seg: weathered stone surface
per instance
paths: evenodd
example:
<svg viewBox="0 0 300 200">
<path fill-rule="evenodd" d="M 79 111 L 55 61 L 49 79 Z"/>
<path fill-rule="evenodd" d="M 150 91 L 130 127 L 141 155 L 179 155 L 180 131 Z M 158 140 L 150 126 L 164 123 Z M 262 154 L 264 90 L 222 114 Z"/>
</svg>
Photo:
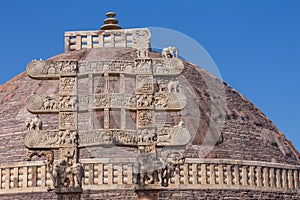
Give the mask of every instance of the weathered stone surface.
<svg viewBox="0 0 300 200">
<path fill-rule="evenodd" d="M 226 91 L 227 113 L 225 124 L 222 134 L 223 140 L 217 145 L 213 149 L 207 157 L 214 158 L 223 158 L 243 160 L 252 160 L 283 163 L 294 164 L 299 164 L 298 159 L 299 155 L 293 146 L 265 115 L 258 110 L 254 105 L 233 89 L 224 83 L 224 87 Z M 17 161 L 22 161 L 25 154 L 25 149 L 23 144 L 23 140 L 26 129 L 24 122 L 28 114 L 25 108 L 25 97 L 36 94 L 52 95 L 58 93 L 58 86 L 57 82 L 50 80 L 45 81 L 31 80 L 23 74 L 0 86 L 0 92 L 1 103 L 0 107 L 2 115 L 0 117 L 2 128 L 0 131 L 0 143 L 1 163 L 7 163 Z M 209 94 L 203 77 L 214 80 L 217 79 L 200 68 L 184 61 L 185 68 L 182 74 L 189 82 L 193 87 L 197 95 L 201 116 L 199 120 L 199 128 L 192 145 L 187 153 L 187 157 L 201 157 L 203 149 L 199 147 L 202 143 L 208 128 L 211 110 L 211 98 L 217 97 L 217 94 Z M 129 49 L 120 48 L 108 49 L 85 50 L 70 52 L 55 56 L 50 60 L 56 60 L 71 59 L 80 61 L 84 59 L 91 60 L 96 58 L 106 60 L 112 58 L 123 60 L 129 60 L 134 58 L 135 52 Z M 57 116 L 41 115 L 41 118 L 44 123 L 44 129 L 56 129 L 58 121 Z M 118 147 L 117 153 L 109 154 L 122 157 L 127 154 L 127 147 Z M 107 152 L 115 152 L 114 149 L 106 149 L 100 153 L 98 157 L 107 156 Z M 80 153 L 86 157 L 95 156 L 83 149 Z M 171 114 L 167 120 L 174 123 L 177 117 Z M 159 53 L 150 52 L 150 57 L 160 57 Z M 268 129 L 269 135 L 267 140 L 265 134 Z M 194 116 L 187 116 L 192 118 Z"/>
<path fill-rule="evenodd" d="M 227 85 L 200 68 L 187 62 L 183 61 L 185 67 L 180 75 L 189 82 L 196 96 L 191 96 L 188 90 L 182 90 L 188 105 L 184 107 L 185 112 L 181 113 L 175 110 L 167 113 L 165 123 L 170 127 L 189 127 L 191 122 L 195 122 L 199 127 L 194 135 L 191 144 L 185 154 L 185 158 L 216 158 L 237 160 L 261 161 L 295 165 L 299 165 L 299 155 L 293 146 L 265 115 L 260 112 L 254 105 L 233 89 Z M 51 97 L 59 92 L 59 83 L 54 80 L 31 80 L 23 73 L 0 87 L 0 108 L 1 112 L 0 119 L 1 128 L 0 133 L 0 163 L 12 163 L 20 161 L 24 161 L 26 153 L 23 141 L 27 130 L 24 122 L 27 117 L 32 117 L 25 108 L 25 97 L 38 94 Z M 223 197 L 229 199 L 282 199 L 286 198 L 296 199 L 300 194 L 288 193 L 235 191 L 192 190 L 179 192 L 175 191 L 155 191 L 157 196 L 161 199 L 214 199 Z M 92 49 L 64 53 L 49 59 L 53 61 L 72 60 L 80 62 L 84 61 L 129 60 L 133 61 L 136 57 L 136 52 L 127 48 L 107 48 L 105 49 Z M 88 147 L 80 150 L 80 158 L 137 158 L 137 149 L 127 146 L 116 146 L 112 145 L 101 147 Z M 81 199 L 136 199 L 144 197 L 130 190 L 124 191 L 120 190 L 95 192 L 84 191 Z M 212 88 L 221 86 L 227 95 L 224 103 L 228 106 L 222 111 L 226 112 L 224 127 L 221 132 L 208 127 L 212 121 L 217 124 L 223 116 L 216 116 L 211 113 L 218 108 L 214 100 L 220 98 L 221 94 Z M 107 77 L 100 77 L 95 89 L 104 92 L 114 93 L 119 82 L 118 78 L 114 77 L 107 79 Z M 43 130 L 55 130 L 60 126 L 64 128 L 63 124 L 58 123 L 58 116 L 41 114 L 40 118 L 43 122 Z M 51 197 L 51 193 L 43 193 L 37 194 L 33 193 L 28 195 L 28 199 L 56 199 L 55 195 Z M 269 179 L 274 178 L 275 172 L 261 169 L 259 177 L 269 183 Z M 120 129 L 121 125 L 114 117 L 119 114 L 110 113 L 110 128 Z M 118 89 L 134 92 L 135 82 L 131 80 L 128 84 L 126 78 L 125 83 L 126 87 Z M 95 118 L 104 123 L 98 127 L 105 127 L 105 115 L 105 111 L 95 113 Z M 200 116 L 194 115 L 194 110 L 188 106 L 190 102 L 197 100 Z M 79 130 L 85 130 L 86 124 L 80 122 L 88 121 L 88 116 L 81 115 L 78 126 Z M 235 173 L 249 171 L 250 181 L 254 180 L 252 176 L 251 168 L 237 167 Z M 168 134 L 163 133 L 158 137 L 161 144 L 167 144 Z M 7 195 L 0 196 L 3 199 L 9 199 L 22 198 L 21 193 L 20 196 Z M 161 58 L 161 53 L 149 52 L 150 58 Z M 138 144 L 148 143 L 140 132 Z M 153 124 L 148 125 L 140 124 L 141 130 L 151 129 Z M 109 88 L 104 88 L 102 78 L 110 81 Z M 154 88 L 150 88 L 151 92 L 155 90 L 160 91 L 164 88 L 158 84 Z M 88 86 L 83 86 L 77 91 L 83 93 L 89 90 Z M 139 116 L 129 113 L 133 123 Z M 282 176 L 286 177 L 291 176 L 290 171 L 284 171 Z M 172 86 L 171 90 L 177 92 L 182 91 L 176 86 Z M 188 173 L 190 165 L 185 165 L 184 173 Z M 215 147 L 210 149 L 202 144 L 210 144 Z M 248 179 L 242 176 L 239 184 L 246 184 L 241 181 Z M 186 124 L 182 125 L 181 118 L 185 119 Z M 181 140 L 185 143 L 189 138 L 185 137 Z M 182 179 L 183 183 L 193 181 Z M 148 111 L 140 110 L 139 113 L 144 113 Z M 219 83 L 210 85 L 210 91 L 208 83 Z M 155 123 L 160 124 L 159 117 Z M 59 145 L 64 142 L 56 141 Z M 149 110 L 154 105 L 149 105 Z M 151 151 L 151 146 L 146 147 Z M 63 99 L 56 101 L 61 103 Z M 134 105 L 139 109 L 139 105 Z M 217 142 L 214 137 L 218 137 Z M 119 141 L 115 139 L 115 144 Z M 150 190 L 149 194 L 152 198 Z"/>
</svg>

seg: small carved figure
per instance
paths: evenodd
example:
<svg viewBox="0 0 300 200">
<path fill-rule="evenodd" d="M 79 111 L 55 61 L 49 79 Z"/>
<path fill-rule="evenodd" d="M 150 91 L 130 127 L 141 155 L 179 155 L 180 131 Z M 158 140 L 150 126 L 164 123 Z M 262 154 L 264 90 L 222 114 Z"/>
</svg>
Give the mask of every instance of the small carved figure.
<svg viewBox="0 0 300 200">
<path fill-rule="evenodd" d="M 148 95 L 146 94 L 142 94 L 144 95 L 139 95 L 135 96 L 137 97 L 137 105 L 138 107 L 142 107 L 147 108 L 152 106 L 153 100 L 153 95 L 148 94 Z"/>
<path fill-rule="evenodd" d="M 170 80 L 168 84 L 168 91 L 171 92 L 176 92 L 174 93 L 178 92 L 181 92 L 181 88 L 180 87 L 179 82 L 177 79 L 176 81 Z"/>
<path fill-rule="evenodd" d="M 159 90 L 160 93 L 167 92 L 168 88 L 167 87 L 167 80 L 158 80 L 158 84 Z"/>
<path fill-rule="evenodd" d="M 43 104 L 43 108 L 46 110 L 55 109 L 56 105 L 55 99 L 54 99 L 49 96 L 47 96 L 44 101 Z"/>
<path fill-rule="evenodd" d="M 76 107 L 77 103 L 77 101 L 76 97 L 73 97 L 68 96 L 64 97 L 60 97 L 60 108 L 63 109 L 74 109 Z"/>
<path fill-rule="evenodd" d="M 162 52 L 162 56 L 165 58 L 173 58 L 177 57 L 178 59 L 178 49 L 175 47 L 168 46 L 170 47 L 163 48 Z"/>
<path fill-rule="evenodd" d="M 28 131 L 37 130 L 41 130 L 42 128 L 42 122 L 37 114 L 35 118 L 27 118 L 26 121 L 26 126 L 28 129 Z"/>
</svg>

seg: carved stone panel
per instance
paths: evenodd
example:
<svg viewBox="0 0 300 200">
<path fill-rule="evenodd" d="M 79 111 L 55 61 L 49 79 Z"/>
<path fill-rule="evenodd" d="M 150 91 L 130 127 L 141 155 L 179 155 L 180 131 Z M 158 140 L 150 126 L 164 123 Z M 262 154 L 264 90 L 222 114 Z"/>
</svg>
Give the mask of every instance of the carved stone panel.
<svg viewBox="0 0 300 200">
<path fill-rule="evenodd" d="M 77 111 L 77 107 L 78 103 L 77 98 L 76 96 L 60 96 L 59 99 L 59 105 L 60 111 Z"/>
<path fill-rule="evenodd" d="M 75 112 L 60 112 L 59 115 L 59 123 L 60 129 L 76 130 L 77 126 L 77 113 Z"/>
<path fill-rule="evenodd" d="M 59 78 L 59 63 L 58 63 L 54 61 L 45 61 L 39 60 L 41 61 L 35 60 L 34 60 L 28 64 L 26 68 L 26 71 L 29 76 L 33 78 L 45 79 L 50 78 Z"/>
<path fill-rule="evenodd" d="M 154 111 L 148 110 L 138 110 L 137 113 L 137 124 L 139 128 L 149 127 L 153 127 L 155 126 L 155 122 Z"/>
<path fill-rule="evenodd" d="M 136 94 L 152 93 L 154 92 L 153 81 L 153 76 L 151 75 L 137 75 L 136 80 Z"/>
<path fill-rule="evenodd" d="M 152 60 L 150 59 L 136 59 L 135 62 L 134 72 L 137 74 L 152 74 Z"/>
<path fill-rule="evenodd" d="M 74 77 L 62 77 L 60 80 L 60 95 L 76 95 L 76 88 L 77 90 L 76 86 L 77 84 L 76 82 L 76 78 Z"/>
</svg>

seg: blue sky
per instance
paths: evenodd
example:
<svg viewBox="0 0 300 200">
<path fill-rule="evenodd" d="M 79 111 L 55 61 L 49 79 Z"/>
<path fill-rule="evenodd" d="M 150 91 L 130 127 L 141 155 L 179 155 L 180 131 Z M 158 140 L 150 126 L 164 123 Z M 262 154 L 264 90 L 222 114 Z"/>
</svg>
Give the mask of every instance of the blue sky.
<svg viewBox="0 0 300 200">
<path fill-rule="evenodd" d="M 300 151 L 300 91 L 300 1 L 296 0 L 189 0 L 182 1 L 160 0 L 143 1 L 139 0 L 128 0 L 124 1 L 116 0 L 87 0 L 83 1 L 75 0 L 12 0 L 8 1 L 1 1 L 0 12 L 1 63 L 0 74 L 0 85 L 25 70 L 26 64 L 36 57 L 46 59 L 56 54 L 63 52 L 63 37 L 64 31 L 73 30 L 96 30 L 101 26 L 106 12 L 112 10 L 116 12 L 121 26 L 125 28 L 136 27 L 162 27 L 172 29 L 188 35 L 203 46 L 216 63 L 224 81 L 243 94 L 267 115 L 296 147 Z"/>
</svg>

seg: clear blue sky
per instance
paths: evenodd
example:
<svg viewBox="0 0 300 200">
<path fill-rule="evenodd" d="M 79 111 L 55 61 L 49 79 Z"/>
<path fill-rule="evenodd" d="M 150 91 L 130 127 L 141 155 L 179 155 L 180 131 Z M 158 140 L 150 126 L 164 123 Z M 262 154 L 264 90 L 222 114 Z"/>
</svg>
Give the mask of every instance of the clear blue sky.
<svg viewBox="0 0 300 200">
<path fill-rule="evenodd" d="M 63 32 L 69 30 L 95 30 L 101 26 L 106 12 L 112 10 L 117 12 L 120 25 L 125 28 L 134 27 L 163 27 L 179 31 L 191 37 L 201 44 L 209 53 L 217 65 L 225 81 L 240 92 L 261 109 L 293 143 L 300 151 L 300 91 L 300 1 L 296 0 L 189 0 L 182 1 L 168 0 L 153 0 L 149 1 L 133 0 L 87 0 L 83 1 L 75 0 L 9 0 L 1 1 L 0 12 L 1 65 L 0 85 L 25 70 L 26 64 L 36 57 L 46 59 L 58 53 L 63 52 Z"/>
</svg>

